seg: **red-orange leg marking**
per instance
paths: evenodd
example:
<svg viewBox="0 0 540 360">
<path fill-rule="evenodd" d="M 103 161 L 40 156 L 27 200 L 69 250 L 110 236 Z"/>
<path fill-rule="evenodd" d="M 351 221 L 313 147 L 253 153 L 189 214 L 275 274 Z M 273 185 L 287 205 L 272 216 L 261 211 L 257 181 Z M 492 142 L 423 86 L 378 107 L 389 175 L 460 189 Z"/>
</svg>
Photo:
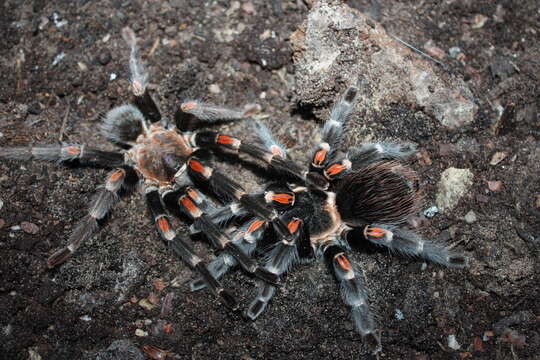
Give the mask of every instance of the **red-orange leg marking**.
<svg viewBox="0 0 540 360">
<path fill-rule="evenodd" d="M 194 218 L 200 217 L 202 214 L 201 210 L 197 207 L 193 201 L 187 196 L 182 196 L 179 201 L 180 201 L 181 205 L 188 211 L 190 215 Z"/>
<path fill-rule="evenodd" d="M 384 229 L 376 227 L 367 227 L 365 233 L 367 235 L 375 237 L 382 237 L 386 235 L 387 231 Z"/>
<path fill-rule="evenodd" d="M 248 233 L 252 233 L 258 229 L 265 224 L 265 221 L 261 220 L 256 220 L 248 227 L 247 232 Z"/>
<path fill-rule="evenodd" d="M 352 266 L 348 259 L 347 258 L 343 253 L 336 255 L 335 259 L 343 270 L 348 271 L 352 270 Z"/>
<path fill-rule="evenodd" d="M 278 202 L 278 203 L 286 205 L 292 205 L 294 202 L 294 196 L 293 194 L 283 193 L 281 194 L 275 194 L 271 196 L 272 201 Z"/>
<path fill-rule="evenodd" d="M 163 233 L 166 233 L 170 231 L 170 225 L 168 220 L 164 215 L 157 220 L 157 225 L 159 228 Z"/>
<path fill-rule="evenodd" d="M 296 218 L 294 219 L 288 223 L 288 228 L 291 234 L 295 234 L 303 220 Z"/>
<path fill-rule="evenodd" d="M 313 165 L 318 166 L 322 166 L 326 158 L 328 151 L 324 149 L 321 149 L 315 153 L 313 160 Z"/>
<path fill-rule="evenodd" d="M 80 153 L 80 147 L 78 146 L 68 146 L 66 149 L 67 153 L 71 155 L 79 155 Z"/>
<path fill-rule="evenodd" d="M 325 170 L 326 175 L 329 176 L 334 176 L 338 174 L 347 169 L 347 166 L 343 164 L 337 163 L 332 165 Z"/>
<path fill-rule="evenodd" d="M 232 137 L 224 135 L 219 135 L 217 139 L 217 143 L 219 143 L 225 145 L 229 145 L 233 143 L 236 139 Z"/>
</svg>

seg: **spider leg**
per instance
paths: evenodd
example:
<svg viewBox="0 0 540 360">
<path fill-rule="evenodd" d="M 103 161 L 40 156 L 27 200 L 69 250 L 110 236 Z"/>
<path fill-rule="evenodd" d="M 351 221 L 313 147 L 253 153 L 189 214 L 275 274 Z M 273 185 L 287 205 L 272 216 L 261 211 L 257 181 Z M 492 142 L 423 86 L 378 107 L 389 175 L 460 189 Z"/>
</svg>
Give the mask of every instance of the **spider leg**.
<svg viewBox="0 0 540 360">
<path fill-rule="evenodd" d="M 276 284 L 278 281 L 278 277 L 257 264 L 257 262 L 253 259 L 237 244 L 232 241 L 229 235 L 210 220 L 208 216 L 201 210 L 199 192 L 192 188 L 187 188 L 186 193 L 178 198 L 178 204 L 185 214 L 193 219 L 195 227 L 205 234 L 215 247 L 221 250 L 225 250 L 237 260 L 245 270 L 264 281 Z"/>
<path fill-rule="evenodd" d="M 292 177 L 301 182 L 305 182 L 306 178 L 306 172 L 298 165 L 290 159 L 283 157 L 283 154 L 279 152 L 274 153 L 258 145 L 245 143 L 238 139 L 231 136 L 221 134 L 211 131 L 203 131 L 195 133 L 190 140 L 194 147 L 208 148 L 212 150 L 237 154 L 245 154 L 257 160 L 263 161 L 275 169 Z"/>
<path fill-rule="evenodd" d="M 195 181 L 206 183 L 214 190 L 214 192 L 223 198 L 232 198 L 238 201 L 241 206 L 254 215 L 261 218 L 266 221 L 274 223 L 274 226 L 281 236 L 286 237 L 290 237 L 286 224 L 280 221 L 278 214 L 272 207 L 268 206 L 267 201 L 264 197 L 264 194 L 259 194 L 253 195 L 246 192 L 241 185 L 207 165 L 198 157 L 196 151 L 188 161 L 188 175 Z"/>
<path fill-rule="evenodd" d="M 265 124 L 260 121 L 256 120 L 253 124 L 255 128 L 257 135 L 261 141 L 264 147 L 272 154 L 282 156 L 280 157 L 286 158 L 287 154 L 286 152 L 286 148 L 275 139 L 271 132 Z"/>
<path fill-rule="evenodd" d="M 243 109 L 232 109 L 195 100 L 189 100 L 182 103 L 175 114 L 175 118 L 178 125 L 193 117 L 208 123 L 213 123 L 217 121 L 226 121 L 246 119 L 260 110 L 260 106 L 256 104 L 246 104 Z"/>
<path fill-rule="evenodd" d="M 290 232 L 293 236 L 291 241 L 283 240 L 277 242 L 269 252 L 265 256 L 264 263 L 267 270 L 279 276 L 289 271 L 294 265 L 298 263 L 300 259 L 297 244 L 298 242 L 309 241 L 309 235 L 307 231 L 307 226 L 304 226 L 304 222 L 301 218 L 293 217 L 288 223 L 288 227 Z M 276 292 L 276 287 L 270 284 L 259 282 L 257 286 L 257 296 L 251 303 L 246 311 L 246 316 L 254 321 L 265 309 Z"/>
<path fill-rule="evenodd" d="M 110 141 L 115 144 L 128 148 L 135 145 L 137 138 L 144 133 L 147 126 L 145 118 L 142 112 L 136 107 L 132 105 L 124 105 L 111 109 L 104 117 L 100 129 L 102 134 Z"/>
<path fill-rule="evenodd" d="M 100 188 L 90 204 L 87 215 L 78 223 L 70 237 L 67 246 L 53 253 L 48 259 L 47 264 L 50 269 L 64 262 L 95 232 L 99 229 L 98 221 L 104 218 L 110 211 L 122 193 L 130 193 L 138 182 L 138 177 L 134 169 L 128 166 L 123 166 L 118 168 L 109 174 L 104 187 Z"/>
<path fill-rule="evenodd" d="M 355 147 L 348 150 L 348 157 L 352 163 L 354 168 L 358 168 L 365 167 L 373 163 L 383 160 L 402 160 L 407 158 L 416 152 L 416 146 L 413 144 L 398 144 L 387 142 L 382 142 L 378 143 L 369 143 L 365 144 L 360 147 Z"/>
<path fill-rule="evenodd" d="M 139 56 L 139 49 L 137 45 L 137 39 L 133 30 L 128 27 L 122 28 L 122 36 L 130 48 L 130 58 L 129 60 L 130 76 L 131 85 L 134 96 L 134 103 L 144 116 L 147 119 L 152 122 L 156 122 L 161 120 L 161 115 L 156 104 L 152 98 L 147 88 L 148 82 L 148 74 Z"/>
<path fill-rule="evenodd" d="M 363 233 L 366 239 L 375 244 L 386 247 L 394 251 L 398 251 L 406 255 L 421 257 L 429 261 L 448 267 L 463 267 L 468 265 L 468 259 L 465 255 L 447 250 L 445 246 L 434 242 L 425 240 L 417 234 L 411 231 L 394 226 L 377 224 L 373 224 L 365 227 Z"/>
<path fill-rule="evenodd" d="M 374 353 L 380 352 L 381 348 L 380 337 L 376 330 L 376 324 L 372 313 L 370 310 L 368 300 L 368 292 L 364 276 L 360 269 L 351 263 L 346 254 L 346 249 L 340 245 L 337 241 L 332 241 L 323 251 L 324 256 L 330 263 L 337 280 L 340 285 L 341 296 L 344 302 L 351 310 L 351 315 L 357 331 L 362 337 L 375 347 Z"/>
<path fill-rule="evenodd" d="M 124 162 L 124 155 L 119 152 L 113 152 L 100 150 L 88 147 L 83 144 L 65 144 L 59 145 L 51 144 L 49 145 L 22 147 L 12 147 L 0 148 L 0 157 L 3 158 L 22 161 L 37 160 L 62 163 L 67 163 L 77 161 L 83 165 L 107 168 L 112 168 L 117 166 L 121 166 Z"/>
<path fill-rule="evenodd" d="M 231 235 L 232 241 L 248 255 L 251 256 L 257 247 L 258 241 L 263 237 L 268 223 L 258 218 L 254 218 L 245 222 L 240 228 L 235 230 Z M 237 260 L 232 256 L 226 252 L 223 252 L 208 264 L 208 271 L 216 278 L 219 279 L 238 264 Z M 200 279 L 195 279 L 190 286 L 192 291 L 197 291 L 206 287 L 206 284 Z"/>
<path fill-rule="evenodd" d="M 250 213 L 243 207 L 237 202 L 233 202 L 226 205 L 219 207 L 210 209 L 208 212 L 208 217 L 213 223 L 217 224 L 221 227 L 232 219 L 244 217 L 249 215 Z M 190 228 L 191 233 L 194 234 L 201 231 L 192 225 Z"/>
<path fill-rule="evenodd" d="M 154 186 L 147 186 L 145 189 L 145 197 L 159 234 L 175 254 L 192 268 L 197 271 L 208 288 L 216 295 L 220 297 L 226 306 L 234 310 L 238 309 L 238 304 L 234 296 L 222 286 L 220 282 L 208 271 L 206 265 L 199 256 L 196 255 L 189 244 L 181 237 L 177 235 L 171 225 L 161 200 L 158 188 Z"/>
<path fill-rule="evenodd" d="M 322 130 L 322 142 L 317 146 L 312 158 L 311 169 L 321 169 L 327 167 L 332 160 L 339 154 L 341 145 L 343 132 L 348 119 L 358 100 L 359 87 L 359 83 L 349 87 L 334 105 L 330 113 L 330 117 L 325 123 Z"/>
</svg>

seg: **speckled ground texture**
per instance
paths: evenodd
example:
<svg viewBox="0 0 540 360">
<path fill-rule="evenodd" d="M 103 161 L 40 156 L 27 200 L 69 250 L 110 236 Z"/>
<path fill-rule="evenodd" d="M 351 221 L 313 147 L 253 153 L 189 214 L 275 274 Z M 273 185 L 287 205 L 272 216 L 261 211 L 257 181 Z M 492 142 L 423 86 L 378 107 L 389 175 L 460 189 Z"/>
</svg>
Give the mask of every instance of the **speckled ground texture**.
<svg viewBox="0 0 540 360">
<path fill-rule="evenodd" d="M 459 129 L 447 129 L 428 110 L 405 101 L 379 104 L 376 111 L 359 110 L 352 121 L 347 138 L 350 144 L 370 139 L 399 139 L 416 143 L 422 151 L 410 164 L 419 172 L 427 207 L 434 205 L 441 173 L 449 167 L 468 168 L 474 175 L 473 184 L 453 210 L 421 221 L 424 237 L 443 238 L 471 256 L 471 267 L 463 270 L 442 269 L 418 260 L 392 256 L 385 251 L 367 247 L 353 256 L 365 271 L 370 289 L 370 298 L 381 324 L 383 347 L 380 359 L 540 359 L 540 311 L 538 274 L 540 185 L 539 112 L 539 10 L 537 1 L 381 1 L 378 7 L 370 1 L 349 0 L 345 4 L 362 11 L 390 33 L 441 59 L 446 65 L 429 64 L 439 77 L 463 80 L 478 108 L 472 121 Z M 189 359 L 323 359 L 374 358 L 363 347 L 324 263 L 301 266 L 283 280 L 283 286 L 265 313 L 254 323 L 230 313 L 209 292 L 189 293 L 188 283 L 194 274 L 167 251 L 152 227 L 143 201 L 137 195 L 119 204 L 104 228 L 61 268 L 50 271 L 45 266 L 47 256 L 64 244 L 73 225 L 85 214 L 89 199 L 106 174 L 105 170 L 70 168 L 44 163 L 18 163 L 0 159 L 0 359 L 145 359 L 143 347 L 148 344 L 168 351 L 168 358 Z M 3 1 L 0 10 L 0 146 L 19 146 L 31 143 L 84 142 L 111 149 L 96 131 L 101 114 L 129 100 L 126 61 L 128 52 L 119 31 L 129 24 L 141 40 L 141 51 L 151 73 L 151 87 L 163 113 L 168 115 L 183 98 L 196 97 L 234 106 L 255 102 L 261 104 L 265 122 L 289 149 L 292 158 L 303 162 L 316 139 L 316 129 L 327 118 L 331 100 L 351 81 L 347 76 L 324 81 L 319 99 L 312 89 L 301 89 L 291 36 L 306 19 L 313 1 L 180 1 L 82 1 Z M 246 306 L 253 295 L 254 281 L 238 270 L 223 280 Z M 253 190 L 264 180 L 238 162 L 227 161 L 218 165 Z M 249 122 L 221 125 L 222 131 L 252 139 Z M 195 248 L 209 259 L 214 255 L 205 242 L 195 238 Z M 340 41 L 353 41 L 354 31 L 342 30 Z M 339 57 L 340 66 L 354 67 L 357 63 Z M 489 163 L 496 152 L 504 153 L 496 166 Z M 164 298 L 172 299 L 172 309 L 163 311 Z M 447 340 L 453 335 L 460 347 L 453 350 Z M 477 220 L 463 219 L 472 210 Z M 155 307 L 139 305 L 153 301 Z M 179 232 L 186 228 L 178 221 Z"/>
</svg>

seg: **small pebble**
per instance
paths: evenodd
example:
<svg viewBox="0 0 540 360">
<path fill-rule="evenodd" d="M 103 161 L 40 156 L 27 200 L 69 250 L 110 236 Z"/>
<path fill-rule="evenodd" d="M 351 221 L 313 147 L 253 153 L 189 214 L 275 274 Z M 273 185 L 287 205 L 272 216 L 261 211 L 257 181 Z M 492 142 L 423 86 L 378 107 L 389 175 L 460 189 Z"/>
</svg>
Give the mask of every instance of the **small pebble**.
<svg viewBox="0 0 540 360">
<path fill-rule="evenodd" d="M 81 315 L 80 320 L 84 321 L 88 321 L 87 322 L 92 320 L 92 318 L 90 316 L 86 315 L 83 316 L 82 317 Z"/>
<path fill-rule="evenodd" d="M 53 68 L 55 66 L 62 61 L 65 56 L 65 54 L 66 53 L 62 52 L 55 56 L 55 58 L 53 60 L 52 64 Z"/>
<path fill-rule="evenodd" d="M 162 279 L 156 278 L 158 279 L 154 279 L 153 284 L 154 288 L 158 291 L 161 291 L 165 289 L 168 285 L 169 284 L 165 283 Z"/>
<path fill-rule="evenodd" d="M 436 44 L 431 40 L 430 40 L 424 44 L 424 48 L 427 54 L 431 56 L 439 59 L 443 59 L 446 55 L 444 50 L 434 45 Z"/>
<path fill-rule="evenodd" d="M 87 65 L 83 62 L 79 61 L 80 62 L 77 62 L 78 67 L 81 72 L 85 72 L 89 70 L 88 69 Z"/>
<path fill-rule="evenodd" d="M 97 58 L 98 62 L 102 65 L 104 66 L 108 64 L 111 60 L 112 58 L 111 54 L 108 50 L 104 50 L 100 52 Z"/>
<path fill-rule="evenodd" d="M 404 319 L 404 315 L 400 309 L 395 309 L 395 315 L 394 315 L 397 320 L 399 321 Z"/>
<path fill-rule="evenodd" d="M 220 87 L 218 86 L 220 85 L 215 84 L 211 84 L 209 87 L 209 92 L 215 94 L 219 94 L 221 91 Z"/>
<path fill-rule="evenodd" d="M 30 222 L 23 222 L 20 224 L 20 228 L 25 232 L 29 234 L 37 234 L 39 231 L 39 227 L 36 225 Z"/>
<path fill-rule="evenodd" d="M 451 47 L 448 51 L 450 57 L 455 58 L 461 53 L 461 49 L 458 47 Z"/>
<path fill-rule="evenodd" d="M 492 157 L 491 162 L 490 160 L 490 165 L 494 165 L 493 166 L 498 164 L 508 156 L 508 154 L 504 152 L 496 152 Z"/>
<path fill-rule="evenodd" d="M 474 29 L 479 29 L 483 27 L 488 19 L 488 17 L 484 15 L 480 14 L 478 14 L 473 17 L 471 27 Z"/>
<path fill-rule="evenodd" d="M 4 203 L 0 198 L 0 211 L 3 207 Z"/>
<path fill-rule="evenodd" d="M 469 224 L 471 224 L 477 221 L 477 219 L 476 215 L 473 210 L 471 210 L 465 215 L 464 220 Z"/>
<path fill-rule="evenodd" d="M 159 296 L 155 293 L 151 292 L 148 296 L 148 300 L 151 304 L 155 305 L 159 304 L 160 300 Z"/>
<path fill-rule="evenodd" d="M 147 299 L 141 299 L 138 303 L 141 307 L 149 311 L 150 311 L 156 307 Z"/>
<path fill-rule="evenodd" d="M 428 218 L 431 218 L 435 216 L 439 211 L 438 207 L 437 206 L 433 206 L 429 208 L 425 210 L 424 210 L 423 214 Z"/>
<path fill-rule="evenodd" d="M 488 181 L 488 186 L 489 190 L 493 192 L 498 191 L 502 189 L 502 181 L 496 180 L 498 181 Z"/>
<path fill-rule="evenodd" d="M 462 347 L 461 346 L 457 341 L 455 335 L 449 335 L 448 338 L 448 347 L 454 350 L 458 350 Z"/>
<path fill-rule="evenodd" d="M 241 6 L 242 10 L 249 14 L 253 14 L 255 13 L 255 9 L 254 4 L 250 1 L 248 1 Z"/>
<path fill-rule="evenodd" d="M 136 329 L 135 331 L 135 335 L 139 337 L 146 337 L 148 334 L 149 333 L 141 329 Z"/>
</svg>

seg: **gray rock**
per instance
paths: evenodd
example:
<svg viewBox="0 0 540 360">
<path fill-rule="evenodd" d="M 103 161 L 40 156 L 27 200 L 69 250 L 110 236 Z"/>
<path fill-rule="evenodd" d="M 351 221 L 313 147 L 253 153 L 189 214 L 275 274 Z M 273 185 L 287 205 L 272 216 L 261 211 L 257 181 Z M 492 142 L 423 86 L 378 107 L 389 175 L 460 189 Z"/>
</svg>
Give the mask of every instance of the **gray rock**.
<svg viewBox="0 0 540 360">
<path fill-rule="evenodd" d="M 474 176 L 470 170 L 466 169 L 448 168 L 441 174 L 441 178 L 438 184 L 438 192 L 436 198 L 436 203 L 441 213 L 445 213 L 453 209 L 458 203 L 461 198 L 472 184 Z"/>
<path fill-rule="evenodd" d="M 471 210 L 465 215 L 464 220 L 469 224 L 471 224 L 477 221 L 477 217 L 474 211 L 472 210 Z"/>
<path fill-rule="evenodd" d="M 331 3 L 321 1 L 316 3 L 310 11 L 307 19 L 303 24 L 291 37 L 293 52 L 293 58 L 296 68 L 296 100 L 305 105 L 316 107 L 323 107 L 334 101 L 336 79 L 344 79 L 348 82 L 361 76 L 367 80 L 370 94 L 362 99 L 368 115 L 372 112 L 379 113 L 386 104 L 405 103 L 416 108 L 423 108 L 426 113 L 434 117 L 442 124 L 450 128 L 457 128 L 471 123 L 477 110 L 471 91 L 461 79 L 453 78 L 444 72 L 437 73 L 433 62 L 415 53 L 387 34 L 383 27 L 363 14 L 339 2 Z"/>
</svg>

